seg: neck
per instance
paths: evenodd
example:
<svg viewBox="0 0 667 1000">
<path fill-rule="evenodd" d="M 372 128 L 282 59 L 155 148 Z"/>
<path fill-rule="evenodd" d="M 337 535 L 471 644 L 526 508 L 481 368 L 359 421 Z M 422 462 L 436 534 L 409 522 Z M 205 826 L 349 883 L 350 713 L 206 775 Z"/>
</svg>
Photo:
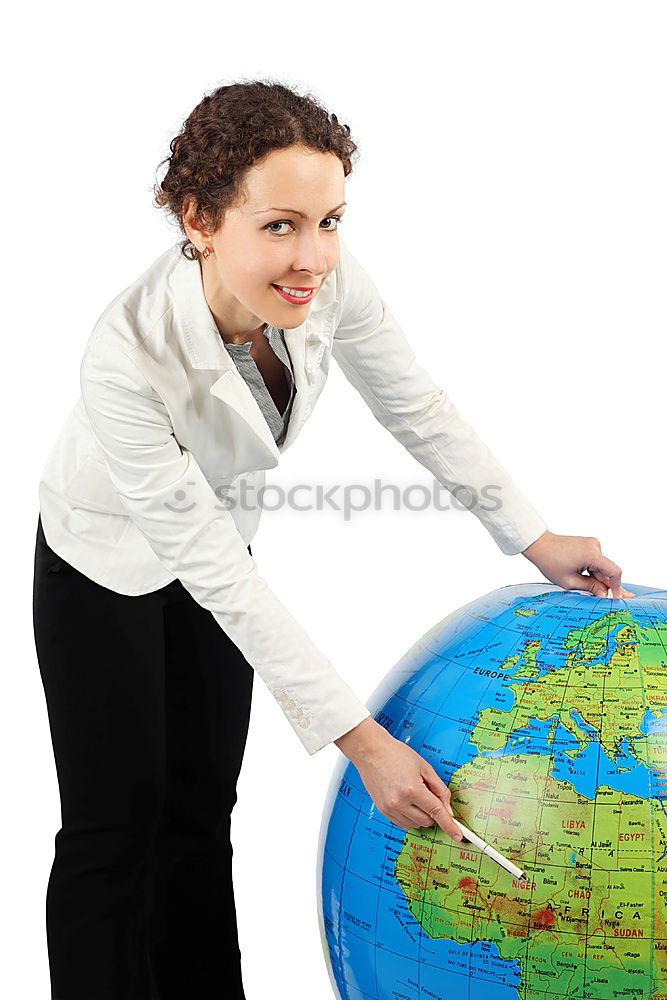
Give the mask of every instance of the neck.
<svg viewBox="0 0 667 1000">
<path fill-rule="evenodd" d="M 263 336 L 265 328 L 267 324 L 265 323 L 258 329 L 239 334 L 228 334 L 221 331 L 216 319 L 216 323 L 221 338 L 225 343 L 234 344 L 242 344 L 251 341 L 253 342 Z"/>
<path fill-rule="evenodd" d="M 256 340 L 263 335 L 266 323 L 257 326 L 259 317 L 250 315 L 248 326 L 244 328 L 242 319 L 237 316 L 235 320 L 228 315 L 238 311 L 238 302 L 236 310 L 227 300 L 230 296 L 226 297 L 212 263 L 199 260 L 204 296 L 221 338 L 224 342 L 232 344 L 241 344 Z"/>
</svg>

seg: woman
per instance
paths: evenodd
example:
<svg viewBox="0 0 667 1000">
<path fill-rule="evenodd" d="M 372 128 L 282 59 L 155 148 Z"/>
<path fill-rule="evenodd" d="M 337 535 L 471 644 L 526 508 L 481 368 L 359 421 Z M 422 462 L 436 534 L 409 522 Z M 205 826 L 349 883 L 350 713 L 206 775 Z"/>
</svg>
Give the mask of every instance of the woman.
<svg viewBox="0 0 667 1000">
<path fill-rule="evenodd" d="M 309 754 L 333 741 L 352 762 L 381 813 L 404 829 L 436 823 L 458 840 L 448 789 L 427 761 L 380 726 L 259 575 L 249 545 L 257 527 L 264 474 L 295 439 L 324 386 L 332 354 L 379 421 L 447 488 L 469 490 L 472 510 L 506 554 L 523 553 L 553 584 L 623 598 L 620 568 L 602 554 L 597 539 L 552 534 L 446 395 L 419 365 L 391 311 L 337 233 L 345 208 L 344 185 L 356 147 L 347 128 L 314 101 L 276 83 L 251 82 L 221 87 L 201 101 L 172 142 L 167 172 L 156 188 L 156 204 L 175 217 L 183 238 L 108 305 L 92 331 L 81 364 L 81 393 L 52 450 L 42 476 L 35 566 L 34 618 L 37 653 L 45 690 L 63 813 L 47 895 L 47 936 L 54 998 L 244 997 L 231 874 L 230 818 L 246 737 L 254 672 L 260 672 Z M 499 502 L 489 508 L 475 500 L 490 483 Z"/>
</svg>

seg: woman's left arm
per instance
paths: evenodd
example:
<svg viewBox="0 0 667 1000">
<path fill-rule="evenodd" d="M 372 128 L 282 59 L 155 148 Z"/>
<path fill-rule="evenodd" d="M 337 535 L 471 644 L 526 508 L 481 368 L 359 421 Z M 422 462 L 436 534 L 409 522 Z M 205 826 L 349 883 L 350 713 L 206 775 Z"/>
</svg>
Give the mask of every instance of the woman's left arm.
<svg viewBox="0 0 667 1000">
<path fill-rule="evenodd" d="M 332 356 L 381 424 L 452 493 L 482 522 L 503 552 L 510 555 L 523 553 L 548 580 L 567 589 L 585 589 L 597 596 L 606 596 L 610 587 L 615 597 L 635 596 L 621 587 L 621 569 L 601 553 L 598 539 L 554 534 L 472 427 L 460 414 L 449 396 L 420 365 L 401 328 L 366 271 L 353 256 L 340 236 L 340 260 L 336 270 L 341 308 L 332 343 Z"/>
</svg>

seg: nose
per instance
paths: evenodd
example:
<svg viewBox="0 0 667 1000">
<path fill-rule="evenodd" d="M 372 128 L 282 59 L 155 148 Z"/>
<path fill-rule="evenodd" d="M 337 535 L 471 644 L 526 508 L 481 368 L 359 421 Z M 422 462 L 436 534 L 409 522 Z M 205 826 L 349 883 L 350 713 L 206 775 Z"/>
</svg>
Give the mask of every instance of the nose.
<svg viewBox="0 0 667 1000">
<path fill-rule="evenodd" d="M 308 234 L 303 234 L 298 244 L 296 256 L 294 263 L 294 272 L 301 272 L 306 271 L 315 279 L 322 279 L 327 271 L 327 258 L 323 249 L 320 235 L 311 238 Z"/>
</svg>

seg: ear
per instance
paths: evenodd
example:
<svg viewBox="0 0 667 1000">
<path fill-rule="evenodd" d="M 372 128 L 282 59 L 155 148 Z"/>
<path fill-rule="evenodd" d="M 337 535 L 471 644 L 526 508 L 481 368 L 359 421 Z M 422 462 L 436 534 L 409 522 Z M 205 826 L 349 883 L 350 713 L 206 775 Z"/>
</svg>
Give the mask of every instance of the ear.
<svg viewBox="0 0 667 1000">
<path fill-rule="evenodd" d="M 195 245 L 200 245 L 210 239 L 210 234 L 209 230 L 201 226 L 196 217 L 197 206 L 197 202 L 194 195 L 187 195 L 183 203 L 182 215 L 183 225 L 190 241 Z"/>
</svg>

